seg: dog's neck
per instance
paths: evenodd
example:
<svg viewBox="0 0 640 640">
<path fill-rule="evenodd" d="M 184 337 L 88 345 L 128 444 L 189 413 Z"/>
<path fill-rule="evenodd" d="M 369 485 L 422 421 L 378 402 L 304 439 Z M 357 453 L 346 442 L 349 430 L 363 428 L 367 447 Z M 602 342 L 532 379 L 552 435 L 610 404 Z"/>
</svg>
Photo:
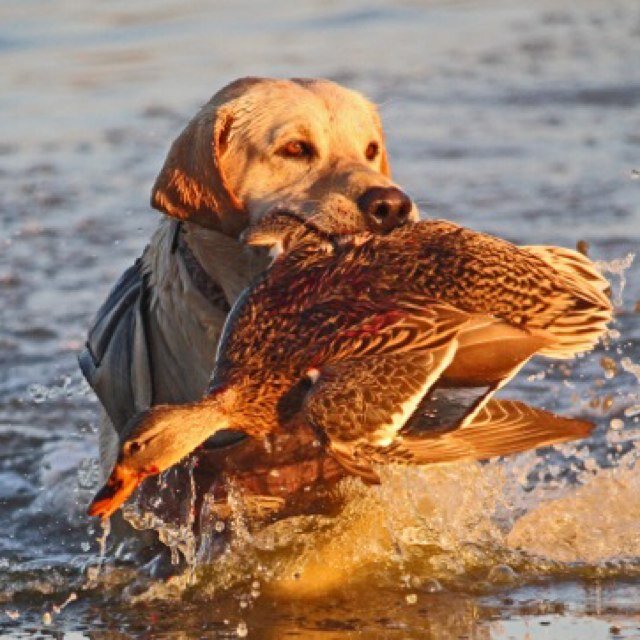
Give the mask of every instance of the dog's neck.
<svg viewBox="0 0 640 640">
<path fill-rule="evenodd" d="M 161 223 L 143 257 L 143 262 L 150 294 L 147 322 L 150 354 L 154 372 L 162 372 L 153 378 L 154 399 L 155 403 L 182 403 L 197 400 L 205 390 L 213 367 L 217 345 L 228 310 L 246 286 L 266 265 L 267 260 L 247 249 L 238 241 L 217 232 L 188 223 L 178 223 L 166 218 Z M 197 261 L 196 265 L 187 265 L 184 252 L 180 251 L 179 242 L 185 243 L 191 259 Z"/>
<path fill-rule="evenodd" d="M 243 290 L 254 277 L 268 265 L 268 258 L 262 256 L 254 250 L 248 248 L 239 241 L 216 231 L 191 223 L 182 223 L 182 232 L 184 241 L 199 264 L 212 281 L 221 287 L 230 306 L 232 305 Z"/>
</svg>

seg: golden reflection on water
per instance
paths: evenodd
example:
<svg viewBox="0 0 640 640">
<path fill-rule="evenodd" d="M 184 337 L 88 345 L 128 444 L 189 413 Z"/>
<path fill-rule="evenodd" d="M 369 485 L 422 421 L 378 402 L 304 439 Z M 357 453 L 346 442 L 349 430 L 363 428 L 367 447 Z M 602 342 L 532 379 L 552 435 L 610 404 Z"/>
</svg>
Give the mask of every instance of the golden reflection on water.
<svg viewBox="0 0 640 640">
<path fill-rule="evenodd" d="M 572 583 L 560 588 L 561 595 L 550 585 L 485 599 L 458 593 L 399 593 L 379 589 L 372 584 L 354 590 L 348 595 L 311 602 L 276 601 L 263 596 L 248 606 L 242 606 L 243 599 L 228 596 L 204 603 L 185 602 L 172 609 L 165 604 L 137 609 L 135 617 L 126 612 L 127 625 L 123 628 L 119 610 L 103 612 L 101 624 L 106 628 L 89 632 L 87 637 L 112 640 L 153 629 L 153 636 L 180 639 L 207 637 L 231 638 L 244 637 L 266 640 L 297 638 L 316 640 L 386 639 L 391 640 L 506 640 L 512 638 L 578 640 L 597 640 L 601 638 L 637 638 L 640 622 L 637 607 L 629 609 L 611 607 L 603 597 L 601 585 L 582 586 Z M 572 608 L 545 597 L 553 594 L 571 602 Z"/>
</svg>

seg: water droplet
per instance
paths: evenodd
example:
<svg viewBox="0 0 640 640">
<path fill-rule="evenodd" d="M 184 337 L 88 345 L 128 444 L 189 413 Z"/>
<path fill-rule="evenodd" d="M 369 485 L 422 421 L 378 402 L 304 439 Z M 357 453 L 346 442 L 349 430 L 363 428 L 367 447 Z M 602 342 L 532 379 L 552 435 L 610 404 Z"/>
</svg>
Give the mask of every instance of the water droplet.
<svg viewBox="0 0 640 640">
<path fill-rule="evenodd" d="M 44 402 L 48 399 L 49 395 L 47 387 L 41 384 L 32 384 L 27 388 L 27 392 L 33 402 L 37 404 L 40 404 Z"/>
<path fill-rule="evenodd" d="M 598 463 L 594 460 L 592 458 L 588 458 L 590 459 L 585 460 L 584 465 L 585 470 L 595 473 L 598 469 Z"/>
<path fill-rule="evenodd" d="M 615 361 L 610 357 L 605 357 L 600 358 L 600 364 L 602 368 L 605 372 L 605 379 L 611 379 L 616 375 L 617 371 L 617 365 Z"/>
<path fill-rule="evenodd" d="M 625 409 L 623 414 L 627 417 L 632 417 L 637 416 L 640 412 L 640 404 L 636 404 Z"/>
<path fill-rule="evenodd" d="M 422 586 L 423 590 L 429 593 L 434 593 L 439 592 L 443 590 L 441 585 L 438 580 L 434 578 L 431 578 L 424 581 Z"/>
<path fill-rule="evenodd" d="M 98 460 L 91 458 L 85 458 L 81 460 L 77 470 L 78 485 L 80 489 L 93 489 L 98 485 L 100 478 L 100 468 Z"/>
<path fill-rule="evenodd" d="M 588 242 L 584 240 L 580 239 L 576 244 L 576 250 L 586 256 L 588 256 L 590 246 Z"/>
<path fill-rule="evenodd" d="M 491 568 L 488 575 L 488 581 L 495 583 L 502 584 L 515 582 L 517 579 L 517 573 L 509 566 L 505 564 L 500 564 Z"/>
<path fill-rule="evenodd" d="M 246 623 L 242 621 L 238 623 L 236 630 L 236 634 L 239 638 L 243 638 L 247 637 L 248 633 L 248 629 Z"/>
<path fill-rule="evenodd" d="M 620 363 L 624 371 L 633 374 L 637 379 L 640 383 L 640 364 L 635 364 L 630 358 L 626 357 L 621 360 Z"/>
<path fill-rule="evenodd" d="M 92 583 L 96 582 L 100 572 L 99 566 L 89 566 L 86 571 L 86 575 L 88 583 Z"/>
<path fill-rule="evenodd" d="M 601 273 L 610 273 L 617 276 L 619 280 L 618 291 L 617 291 L 613 301 L 616 306 L 621 306 L 623 302 L 622 297 L 626 282 L 626 272 L 631 265 L 635 257 L 635 254 L 630 252 L 625 257 L 612 260 L 607 262 L 599 261 L 596 264 Z"/>
</svg>

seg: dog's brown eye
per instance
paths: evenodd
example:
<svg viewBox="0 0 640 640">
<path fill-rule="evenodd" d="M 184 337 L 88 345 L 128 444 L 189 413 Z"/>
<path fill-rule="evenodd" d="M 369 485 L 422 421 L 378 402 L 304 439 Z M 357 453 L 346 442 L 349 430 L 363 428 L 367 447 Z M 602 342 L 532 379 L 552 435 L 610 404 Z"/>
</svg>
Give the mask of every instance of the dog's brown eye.
<svg viewBox="0 0 640 640">
<path fill-rule="evenodd" d="M 312 145 L 304 141 L 298 140 L 293 140 L 288 142 L 280 149 L 279 154 L 287 158 L 311 158 L 314 154 L 314 149 Z"/>
<path fill-rule="evenodd" d="M 368 161 L 372 161 L 378 156 L 379 152 L 379 146 L 377 142 L 370 142 L 365 151 L 365 156 Z"/>
</svg>

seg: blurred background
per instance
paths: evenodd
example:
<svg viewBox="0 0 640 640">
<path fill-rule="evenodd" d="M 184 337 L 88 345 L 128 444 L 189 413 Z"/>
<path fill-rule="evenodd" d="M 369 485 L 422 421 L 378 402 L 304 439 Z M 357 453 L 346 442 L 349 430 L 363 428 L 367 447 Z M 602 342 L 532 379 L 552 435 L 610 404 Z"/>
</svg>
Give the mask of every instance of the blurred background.
<svg viewBox="0 0 640 640">
<path fill-rule="evenodd" d="M 633 179 L 633 169 L 640 169 L 640 4 L 635 0 L 449 0 L 341 1 L 158 0 L 3 0 L 0 6 L 0 540 L 0 601 L 10 602 L 16 593 L 57 593 L 95 550 L 95 531 L 80 512 L 95 478 L 96 403 L 78 375 L 75 359 L 91 317 L 118 276 L 141 252 L 160 216 L 148 207 L 150 188 L 172 140 L 204 101 L 228 81 L 243 75 L 327 77 L 363 92 L 380 105 L 395 179 L 419 202 L 424 216 L 442 216 L 522 243 L 575 245 L 578 240 L 588 241 L 594 258 L 604 260 L 626 280 L 626 288 L 613 276 L 620 309 L 618 328 L 626 357 L 638 362 L 640 351 L 638 268 L 629 257 L 640 241 L 640 181 Z M 628 396 L 637 393 L 637 381 L 628 369 L 614 384 Z"/>
</svg>

